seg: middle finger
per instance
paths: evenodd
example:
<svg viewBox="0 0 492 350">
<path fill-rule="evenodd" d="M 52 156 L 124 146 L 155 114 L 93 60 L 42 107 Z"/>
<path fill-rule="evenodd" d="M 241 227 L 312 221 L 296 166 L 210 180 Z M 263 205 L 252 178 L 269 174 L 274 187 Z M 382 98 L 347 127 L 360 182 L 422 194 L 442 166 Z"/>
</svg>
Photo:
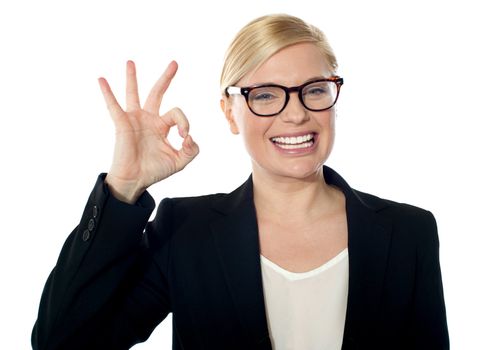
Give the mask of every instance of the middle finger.
<svg viewBox="0 0 492 350">
<path fill-rule="evenodd" d="M 140 105 L 138 92 L 138 88 L 136 76 L 136 69 L 134 61 L 127 61 L 126 74 L 127 79 L 126 88 L 126 95 L 127 111 L 139 109 Z"/>
</svg>

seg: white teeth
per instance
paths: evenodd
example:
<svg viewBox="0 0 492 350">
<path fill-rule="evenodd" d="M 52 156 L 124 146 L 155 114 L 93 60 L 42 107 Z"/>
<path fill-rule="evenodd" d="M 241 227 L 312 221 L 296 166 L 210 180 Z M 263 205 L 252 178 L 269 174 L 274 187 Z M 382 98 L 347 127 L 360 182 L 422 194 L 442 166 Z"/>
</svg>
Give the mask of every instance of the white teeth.
<svg viewBox="0 0 492 350">
<path fill-rule="evenodd" d="M 309 141 L 310 141 L 314 138 L 314 134 L 306 134 L 308 135 L 293 137 L 276 137 L 272 138 L 272 141 L 276 142 L 277 144 L 296 145 L 300 145 L 304 144 Z"/>
<path fill-rule="evenodd" d="M 313 141 L 308 141 L 310 142 L 306 142 L 299 144 L 283 144 L 277 143 L 277 146 L 284 149 L 299 149 L 311 147 L 314 143 Z"/>
</svg>

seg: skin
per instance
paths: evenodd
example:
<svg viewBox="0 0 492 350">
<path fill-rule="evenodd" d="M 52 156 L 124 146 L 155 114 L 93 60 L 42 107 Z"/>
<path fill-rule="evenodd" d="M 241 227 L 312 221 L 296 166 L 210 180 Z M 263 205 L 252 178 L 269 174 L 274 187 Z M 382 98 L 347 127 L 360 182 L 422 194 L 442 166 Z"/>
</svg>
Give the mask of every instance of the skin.
<svg viewBox="0 0 492 350">
<path fill-rule="evenodd" d="M 341 191 L 326 184 L 323 177 L 322 168 L 333 148 L 335 133 L 335 109 L 315 113 L 304 108 L 294 92 L 287 106 L 278 116 L 267 118 L 257 117 L 250 111 L 243 96 L 235 95 L 221 100 L 221 106 L 228 122 L 232 133 L 242 135 L 245 146 L 251 157 L 254 188 L 254 198 L 258 219 L 260 238 L 260 249 L 262 254 L 279 265 L 291 271 L 299 272 L 315 268 L 336 255 L 347 246 L 347 230 L 345 208 L 345 199 Z M 286 86 L 296 86 L 316 77 L 328 77 L 333 75 L 328 64 L 315 45 L 307 42 L 287 47 L 272 56 L 256 70 L 250 73 L 238 82 L 235 86 L 248 86 L 272 82 Z M 317 133 L 317 142 L 310 152 L 301 154 L 280 152 L 271 140 L 272 137 L 299 134 Z"/>
</svg>

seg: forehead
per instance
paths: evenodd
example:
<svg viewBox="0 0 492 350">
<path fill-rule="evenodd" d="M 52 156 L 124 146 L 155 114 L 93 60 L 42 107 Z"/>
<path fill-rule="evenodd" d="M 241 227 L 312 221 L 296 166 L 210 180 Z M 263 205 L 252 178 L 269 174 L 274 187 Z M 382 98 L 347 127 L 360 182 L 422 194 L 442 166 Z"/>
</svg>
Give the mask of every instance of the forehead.
<svg viewBox="0 0 492 350">
<path fill-rule="evenodd" d="M 275 83 L 289 86 L 298 85 L 312 78 L 321 76 L 327 77 L 333 74 L 327 61 L 318 48 L 313 43 L 300 43 L 284 48 L 273 55 L 255 70 L 249 73 L 239 81 L 240 85 L 252 85 L 268 83 Z"/>
</svg>

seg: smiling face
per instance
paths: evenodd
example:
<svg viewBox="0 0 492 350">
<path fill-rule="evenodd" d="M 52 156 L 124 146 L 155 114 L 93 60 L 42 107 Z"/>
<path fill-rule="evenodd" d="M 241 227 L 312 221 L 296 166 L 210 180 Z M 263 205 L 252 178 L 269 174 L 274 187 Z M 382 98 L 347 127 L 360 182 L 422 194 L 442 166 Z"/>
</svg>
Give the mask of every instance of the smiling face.
<svg viewBox="0 0 492 350">
<path fill-rule="evenodd" d="M 236 134 L 242 134 L 246 148 L 252 160 L 253 168 L 253 173 L 261 173 L 269 176 L 301 179 L 305 179 L 318 173 L 327 159 L 333 147 L 335 132 L 335 112 L 334 107 L 326 111 L 316 112 L 307 110 L 302 104 L 296 92 L 290 94 L 289 102 L 281 113 L 272 117 L 259 117 L 251 112 L 243 96 L 239 95 L 232 95 L 228 98 L 221 101 L 222 108 L 230 125 L 231 131 Z M 257 69 L 243 77 L 236 85 L 241 87 L 272 83 L 289 87 L 301 85 L 307 81 L 332 76 L 333 72 L 325 58 L 314 44 L 308 43 L 301 43 L 284 48 L 273 55 Z"/>
</svg>

